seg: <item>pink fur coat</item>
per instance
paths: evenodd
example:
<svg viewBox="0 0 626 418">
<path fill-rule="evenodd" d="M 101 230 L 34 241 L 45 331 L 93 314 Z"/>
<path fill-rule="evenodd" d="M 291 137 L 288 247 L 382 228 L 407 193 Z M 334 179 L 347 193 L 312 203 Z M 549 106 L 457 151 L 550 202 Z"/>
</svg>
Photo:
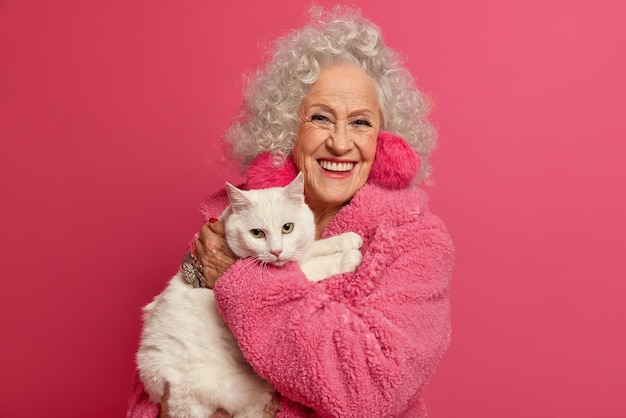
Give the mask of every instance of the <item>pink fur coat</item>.
<svg viewBox="0 0 626 418">
<path fill-rule="evenodd" d="M 307 417 L 427 417 L 421 393 L 448 346 L 450 338 L 449 286 L 453 268 L 454 252 L 452 242 L 442 222 L 428 211 L 426 192 L 410 184 L 419 166 L 419 157 L 403 139 L 381 132 L 374 166 L 367 183 L 335 217 L 324 233 L 324 238 L 348 231 L 357 232 L 363 239 L 363 262 L 356 272 L 339 275 L 318 283 L 308 281 L 295 262 L 279 267 L 268 266 L 253 268 L 239 261 L 220 278 L 214 290 L 219 310 L 235 336 L 246 358 L 258 373 L 272 383 L 282 395 L 278 418 Z M 253 188 L 284 186 L 296 176 L 296 170 L 289 160 L 279 168 L 274 168 L 269 155 L 261 155 L 248 169 L 248 187 Z M 128 417 L 157 417 L 159 406 L 150 403 L 141 385 L 138 381 L 130 398 Z M 221 192 L 206 202 L 202 209 L 207 218 L 221 213 L 228 203 L 225 193 Z"/>
</svg>

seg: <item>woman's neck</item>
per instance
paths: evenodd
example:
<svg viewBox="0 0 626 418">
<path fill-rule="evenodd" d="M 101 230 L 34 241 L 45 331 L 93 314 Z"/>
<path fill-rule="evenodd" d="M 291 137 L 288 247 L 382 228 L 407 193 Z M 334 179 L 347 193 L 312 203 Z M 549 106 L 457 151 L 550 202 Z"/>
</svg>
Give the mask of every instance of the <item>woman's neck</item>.
<svg viewBox="0 0 626 418">
<path fill-rule="evenodd" d="M 345 204 L 338 206 L 317 206 L 309 204 L 310 207 L 313 212 L 316 226 L 316 239 L 321 239 L 322 236 L 325 230 L 339 211 Z"/>
</svg>

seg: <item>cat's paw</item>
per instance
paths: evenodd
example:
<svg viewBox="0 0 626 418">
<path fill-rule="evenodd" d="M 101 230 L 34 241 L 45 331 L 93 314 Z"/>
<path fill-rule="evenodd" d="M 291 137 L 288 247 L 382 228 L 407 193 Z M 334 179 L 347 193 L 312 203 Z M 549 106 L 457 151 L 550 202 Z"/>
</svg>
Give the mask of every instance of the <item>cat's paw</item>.
<svg viewBox="0 0 626 418">
<path fill-rule="evenodd" d="M 350 249 L 343 254 L 342 264 L 343 266 L 344 272 L 351 272 L 355 271 L 362 261 L 362 256 L 361 252 L 357 249 Z"/>
<path fill-rule="evenodd" d="M 343 248 L 344 251 L 353 250 L 358 250 L 362 246 L 363 242 L 361 236 L 353 232 L 347 232 L 342 234 L 342 238 Z"/>
</svg>

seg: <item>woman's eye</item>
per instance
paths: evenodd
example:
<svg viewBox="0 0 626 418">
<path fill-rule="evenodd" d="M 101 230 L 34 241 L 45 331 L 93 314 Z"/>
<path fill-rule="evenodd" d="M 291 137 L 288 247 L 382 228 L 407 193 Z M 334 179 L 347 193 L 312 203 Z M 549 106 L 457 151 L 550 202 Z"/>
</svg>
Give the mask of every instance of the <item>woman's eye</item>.
<svg viewBox="0 0 626 418">
<path fill-rule="evenodd" d="M 253 237 L 259 239 L 264 237 L 265 235 L 265 234 L 262 230 L 258 229 L 252 229 L 251 228 L 250 233 L 252 236 Z"/>
<path fill-rule="evenodd" d="M 373 125 L 367 120 L 363 119 L 359 119 L 353 122 L 353 123 L 358 126 L 363 126 L 370 127 Z"/>
<path fill-rule="evenodd" d="M 329 118 L 323 115 L 319 114 L 314 114 L 311 118 L 312 121 L 317 122 L 329 123 L 331 122 Z"/>
<path fill-rule="evenodd" d="M 294 229 L 294 224 L 292 223 L 287 223 L 283 225 L 282 229 L 282 233 L 287 234 L 291 233 Z"/>
</svg>

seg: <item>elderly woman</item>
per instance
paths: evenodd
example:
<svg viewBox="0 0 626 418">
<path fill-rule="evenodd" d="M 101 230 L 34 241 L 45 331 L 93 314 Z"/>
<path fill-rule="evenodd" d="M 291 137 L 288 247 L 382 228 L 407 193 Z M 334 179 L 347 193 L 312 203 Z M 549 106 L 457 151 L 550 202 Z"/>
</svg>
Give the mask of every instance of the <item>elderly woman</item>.
<svg viewBox="0 0 626 418">
<path fill-rule="evenodd" d="M 271 382 L 280 394 L 277 417 L 426 417 L 422 392 L 448 345 L 450 336 L 449 286 L 453 265 L 453 246 L 442 222 L 428 211 L 426 193 L 413 184 L 429 176 L 428 158 L 435 144 L 437 134 L 427 119 L 428 105 L 396 53 L 384 45 L 379 29 L 357 12 L 337 9 L 333 12 L 317 11 L 308 25 L 277 41 L 273 58 L 251 79 L 240 116 L 226 135 L 234 157 L 242 161 L 247 173 L 247 188 L 261 188 L 287 185 L 300 170 L 305 176 L 305 200 L 315 214 L 317 239 L 352 231 L 363 237 L 361 266 L 354 272 L 338 275 L 318 283 L 309 282 L 295 262 L 275 269 L 252 268 L 232 255 L 223 238 L 223 225 L 214 218 L 229 204 L 223 192 L 215 195 L 203 207 L 207 222 L 195 241 L 194 255 L 202 264 L 205 283 L 213 287 L 219 311 L 234 334 L 246 358 L 260 375 Z M 159 408 L 151 408 L 139 383 L 131 401 L 129 416 L 155 416 Z"/>
</svg>

